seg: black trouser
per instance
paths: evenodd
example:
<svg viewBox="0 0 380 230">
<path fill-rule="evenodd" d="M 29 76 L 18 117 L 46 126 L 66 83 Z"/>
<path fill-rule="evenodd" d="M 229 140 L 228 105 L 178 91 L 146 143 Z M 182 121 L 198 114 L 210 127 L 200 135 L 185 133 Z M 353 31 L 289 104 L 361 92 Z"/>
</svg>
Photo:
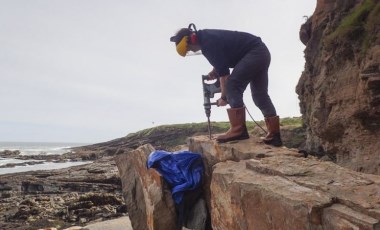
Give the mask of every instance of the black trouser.
<svg viewBox="0 0 380 230">
<path fill-rule="evenodd" d="M 243 97 L 243 93 L 248 85 L 250 83 L 252 98 L 255 104 L 261 111 L 265 118 L 266 117 L 277 116 L 275 108 L 268 94 L 268 70 L 271 59 L 270 53 L 264 43 L 260 46 L 254 48 L 244 56 L 234 68 L 226 83 L 226 96 L 231 108 L 239 108 L 244 106 Z"/>
</svg>

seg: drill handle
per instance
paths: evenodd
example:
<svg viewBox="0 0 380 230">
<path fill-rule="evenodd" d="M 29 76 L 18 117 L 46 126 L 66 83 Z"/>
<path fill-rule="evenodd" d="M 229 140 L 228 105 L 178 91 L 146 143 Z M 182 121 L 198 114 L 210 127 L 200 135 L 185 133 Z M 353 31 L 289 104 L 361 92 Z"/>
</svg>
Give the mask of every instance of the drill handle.
<svg viewBox="0 0 380 230">
<path fill-rule="evenodd" d="M 209 103 L 204 103 L 204 107 L 205 106 L 217 105 L 217 102 L 207 102 Z"/>
<path fill-rule="evenodd" d="M 218 78 L 217 78 L 215 82 L 209 83 L 207 83 L 205 82 L 209 80 L 208 75 L 202 75 L 202 79 L 203 91 L 205 97 L 212 98 L 214 97 L 214 94 L 219 93 L 221 93 L 220 82 Z"/>
</svg>

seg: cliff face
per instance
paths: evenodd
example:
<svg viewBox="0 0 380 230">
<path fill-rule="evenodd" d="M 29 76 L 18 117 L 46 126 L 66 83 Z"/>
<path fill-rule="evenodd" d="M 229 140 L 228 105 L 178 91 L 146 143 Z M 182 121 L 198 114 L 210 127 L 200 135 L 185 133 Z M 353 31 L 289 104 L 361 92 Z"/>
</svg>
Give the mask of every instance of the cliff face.
<svg viewBox="0 0 380 230">
<path fill-rule="evenodd" d="M 358 171 L 376 174 L 380 174 L 380 0 L 318 0 L 315 12 L 301 28 L 300 39 L 306 46 L 305 53 L 306 65 L 296 89 L 299 96 L 301 111 L 307 131 L 306 150 L 321 155 L 327 155 L 339 165 Z"/>
</svg>

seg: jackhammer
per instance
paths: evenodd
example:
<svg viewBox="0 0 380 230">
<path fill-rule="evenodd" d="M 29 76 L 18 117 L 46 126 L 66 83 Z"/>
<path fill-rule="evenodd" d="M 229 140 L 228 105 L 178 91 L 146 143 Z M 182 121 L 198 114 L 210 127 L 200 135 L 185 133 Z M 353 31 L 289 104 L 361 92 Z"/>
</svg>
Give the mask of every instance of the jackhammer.
<svg viewBox="0 0 380 230">
<path fill-rule="evenodd" d="M 209 79 L 208 75 L 202 75 L 203 94 L 204 96 L 204 107 L 205 111 L 208 121 L 208 127 L 209 137 L 211 141 L 211 126 L 210 122 L 211 108 L 212 105 L 217 105 L 217 102 L 211 102 L 210 98 L 214 98 L 214 94 L 217 93 L 221 93 L 221 91 L 219 79 L 216 79 L 216 81 L 212 83 L 207 83 L 205 82 Z"/>
</svg>

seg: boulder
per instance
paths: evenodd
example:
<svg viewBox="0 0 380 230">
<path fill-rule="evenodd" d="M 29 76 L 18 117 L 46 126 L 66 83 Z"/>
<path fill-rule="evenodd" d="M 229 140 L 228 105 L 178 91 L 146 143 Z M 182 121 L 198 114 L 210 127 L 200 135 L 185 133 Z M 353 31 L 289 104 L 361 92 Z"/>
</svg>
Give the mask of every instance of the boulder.
<svg viewBox="0 0 380 230">
<path fill-rule="evenodd" d="M 148 169 L 146 165 L 149 154 L 155 150 L 150 144 L 146 144 L 133 151 L 121 154 L 115 157 L 115 161 L 119 170 L 122 183 L 123 196 L 125 200 L 133 229 L 146 230 L 150 229 L 159 230 L 164 230 L 175 229 L 177 219 L 174 202 L 172 199 L 171 194 L 163 178 L 153 169 Z"/>
<path fill-rule="evenodd" d="M 207 165 L 210 185 L 206 184 L 204 189 L 209 190 L 209 202 L 211 213 L 212 225 L 214 229 L 316 229 L 321 228 L 342 229 L 327 217 L 342 219 L 341 221 L 357 227 L 366 226 L 362 229 L 373 229 L 380 228 L 380 218 L 379 214 L 380 206 L 380 177 L 356 172 L 339 166 L 331 162 L 325 162 L 313 157 L 305 158 L 293 149 L 271 147 L 261 144 L 259 139 L 252 138 L 232 144 L 218 144 L 203 137 L 195 137 L 190 139 L 189 148 L 193 151 L 201 152 Z M 354 216 L 361 216 L 360 221 L 355 221 Z M 335 218 L 325 214 L 326 212 L 334 214 Z M 335 207 L 345 207 L 339 209 Z M 342 210 L 352 210 L 343 212 Z"/>
</svg>

